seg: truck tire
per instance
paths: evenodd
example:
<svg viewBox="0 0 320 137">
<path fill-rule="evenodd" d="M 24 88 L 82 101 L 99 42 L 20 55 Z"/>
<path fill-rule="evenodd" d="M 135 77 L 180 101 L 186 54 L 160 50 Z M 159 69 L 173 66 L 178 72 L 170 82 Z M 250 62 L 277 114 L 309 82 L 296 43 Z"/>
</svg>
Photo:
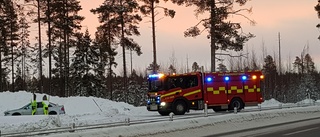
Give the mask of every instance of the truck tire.
<svg viewBox="0 0 320 137">
<path fill-rule="evenodd" d="M 232 99 L 231 103 L 229 105 L 229 110 L 234 110 L 234 107 L 236 107 L 239 112 L 243 107 L 244 109 L 244 106 L 242 100 L 238 98 L 233 98 L 235 99 Z"/>
<path fill-rule="evenodd" d="M 187 109 L 185 102 L 180 100 L 181 101 L 177 101 L 174 105 L 173 108 L 174 106 L 173 110 L 173 113 L 176 115 L 184 115 Z"/>
<path fill-rule="evenodd" d="M 170 111 L 158 111 L 158 113 L 162 116 L 168 116 L 170 113 Z"/>
</svg>

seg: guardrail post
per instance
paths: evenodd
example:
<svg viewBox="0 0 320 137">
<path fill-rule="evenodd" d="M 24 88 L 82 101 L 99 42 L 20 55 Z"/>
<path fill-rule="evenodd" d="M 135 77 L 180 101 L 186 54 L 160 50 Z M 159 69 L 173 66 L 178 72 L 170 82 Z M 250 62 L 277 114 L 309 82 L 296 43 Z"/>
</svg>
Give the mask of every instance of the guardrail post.
<svg viewBox="0 0 320 137">
<path fill-rule="evenodd" d="M 173 121 L 173 115 L 175 115 L 171 112 L 169 115 L 169 121 Z"/>
<path fill-rule="evenodd" d="M 207 103 L 205 103 L 204 114 L 205 112 L 204 116 L 207 117 L 208 117 L 208 114 Z"/>
<path fill-rule="evenodd" d="M 126 125 L 129 126 L 130 126 L 130 118 L 126 118 L 125 121 Z"/>
<path fill-rule="evenodd" d="M 237 114 L 237 107 L 234 107 L 234 114 Z"/>
<path fill-rule="evenodd" d="M 75 132 L 75 123 L 72 123 L 71 128 L 69 131 L 70 132 Z"/>
<path fill-rule="evenodd" d="M 258 108 L 261 112 L 261 109 L 262 111 L 261 104 L 258 104 Z"/>
<path fill-rule="evenodd" d="M 282 109 L 282 104 L 279 104 L 279 109 Z"/>
<path fill-rule="evenodd" d="M 59 113 L 58 112 L 57 117 L 56 121 L 57 119 L 56 124 L 57 122 L 58 127 L 61 127 L 61 122 Z"/>
</svg>

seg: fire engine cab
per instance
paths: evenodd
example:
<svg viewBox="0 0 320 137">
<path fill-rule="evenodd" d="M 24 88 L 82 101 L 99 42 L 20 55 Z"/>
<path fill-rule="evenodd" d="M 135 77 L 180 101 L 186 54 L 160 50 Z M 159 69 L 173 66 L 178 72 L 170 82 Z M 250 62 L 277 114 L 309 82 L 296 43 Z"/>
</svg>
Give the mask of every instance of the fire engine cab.
<svg viewBox="0 0 320 137">
<path fill-rule="evenodd" d="M 213 109 L 214 111 L 229 110 L 233 110 L 235 106 L 239 111 L 246 106 L 252 106 L 264 102 L 261 93 L 260 83 L 264 78 L 263 72 L 256 70 L 258 71 L 229 72 L 215 72 L 205 73 L 197 72 L 182 74 L 164 75 L 166 74 L 153 74 L 148 76 L 148 88 L 147 111 L 158 111 L 162 115 L 168 115 L 172 112 L 176 115 L 183 115 L 191 109 L 196 110 L 203 110 L 206 103 L 207 107 Z"/>
</svg>

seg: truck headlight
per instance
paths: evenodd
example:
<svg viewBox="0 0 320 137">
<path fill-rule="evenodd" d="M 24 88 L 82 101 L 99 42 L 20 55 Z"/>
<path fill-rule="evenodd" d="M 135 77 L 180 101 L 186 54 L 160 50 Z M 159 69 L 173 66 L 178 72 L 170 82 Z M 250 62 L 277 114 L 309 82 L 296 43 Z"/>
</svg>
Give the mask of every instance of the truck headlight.
<svg viewBox="0 0 320 137">
<path fill-rule="evenodd" d="M 160 105 L 161 106 L 165 106 L 167 104 L 165 102 L 161 102 Z"/>
</svg>

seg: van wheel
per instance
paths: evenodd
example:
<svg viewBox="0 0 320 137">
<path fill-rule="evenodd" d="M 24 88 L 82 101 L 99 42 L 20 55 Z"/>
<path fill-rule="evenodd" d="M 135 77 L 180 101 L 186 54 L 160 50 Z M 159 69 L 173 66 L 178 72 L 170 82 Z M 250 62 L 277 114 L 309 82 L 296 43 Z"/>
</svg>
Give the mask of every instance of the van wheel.
<svg viewBox="0 0 320 137">
<path fill-rule="evenodd" d="M 184 115 L 186 111 L 187 110 L 186 105 L 184 101 L 178 101 L 174 104 L 173 113 L 176 115 Z"/>
<path fill-rule="evenodd" d="M 229 110 L 234 110 L 235 106 L 238 111 L 239 111 L 244 108 L 244 106 L 242 100 L 238 98 L 233 98 L 235 99 L 232 99 L 231 103 L 229 105 Z"/>
</svg>

